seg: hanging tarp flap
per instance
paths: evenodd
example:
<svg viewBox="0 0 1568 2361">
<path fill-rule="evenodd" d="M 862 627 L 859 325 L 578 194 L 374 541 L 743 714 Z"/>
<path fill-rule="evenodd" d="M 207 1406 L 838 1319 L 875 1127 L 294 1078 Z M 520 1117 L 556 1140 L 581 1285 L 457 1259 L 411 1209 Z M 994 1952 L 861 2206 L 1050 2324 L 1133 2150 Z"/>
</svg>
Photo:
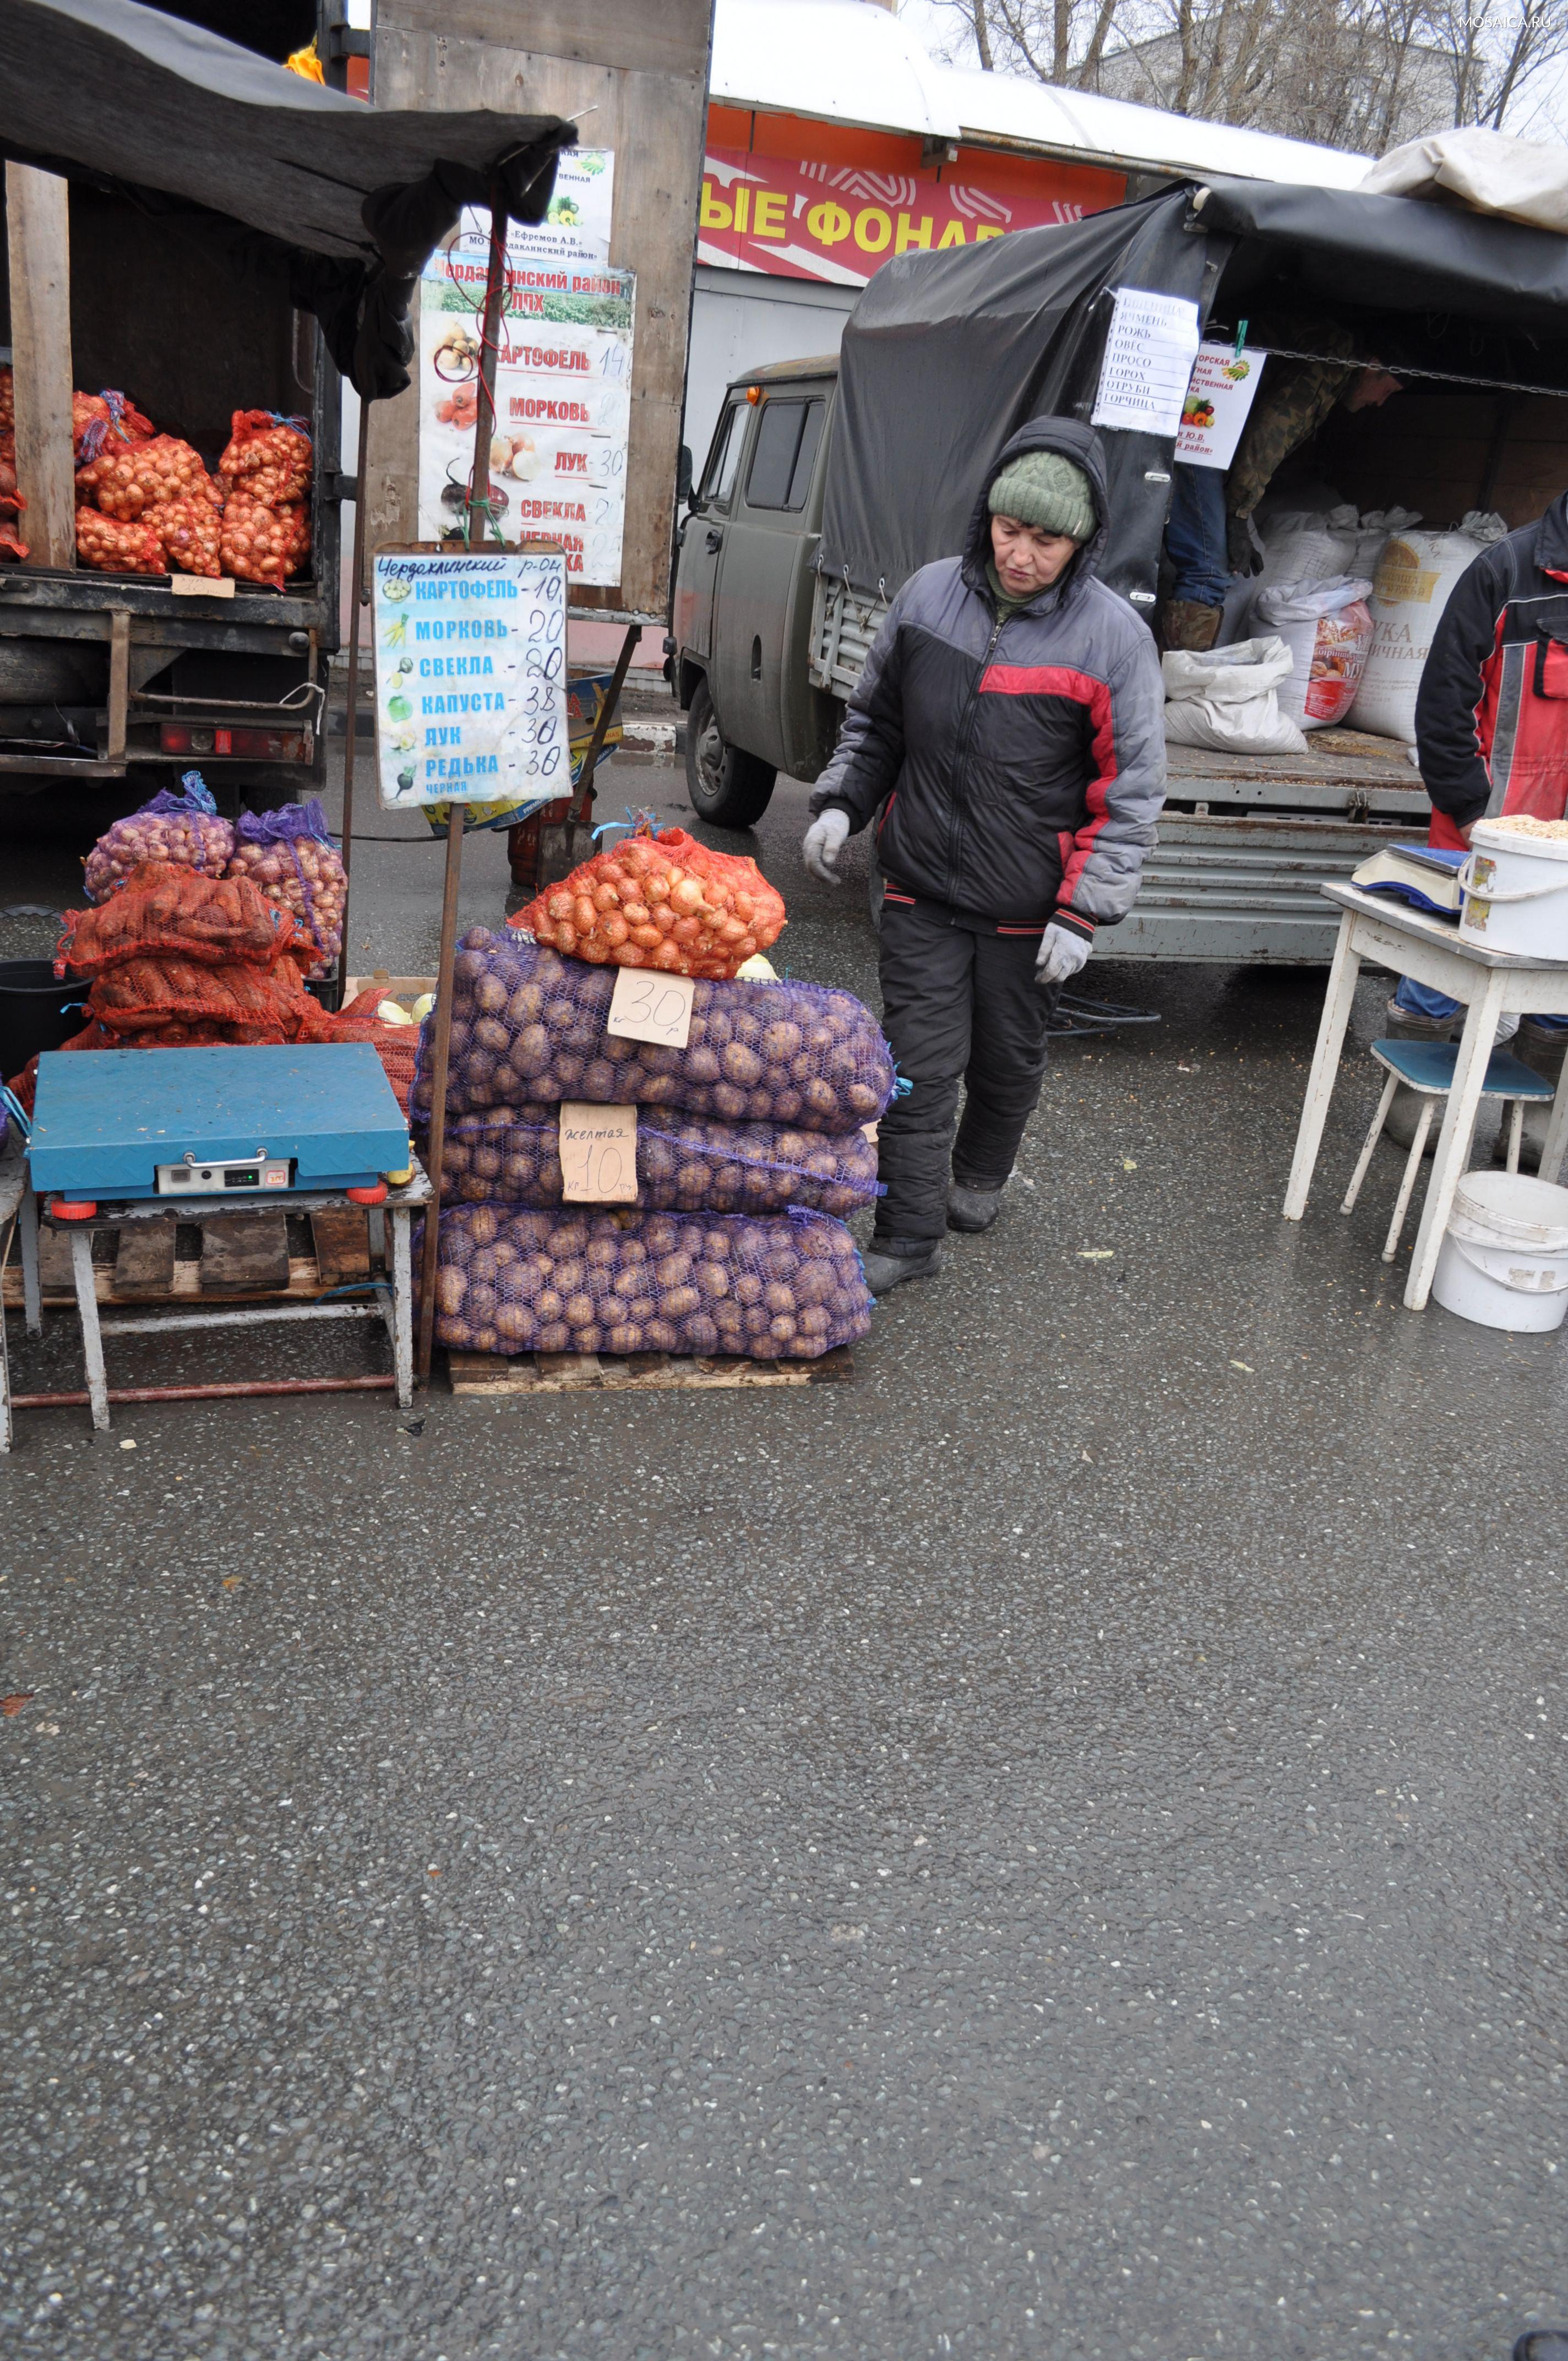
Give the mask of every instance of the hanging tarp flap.
<svg viewBox="0 0 1568 2361">
<path fill-rule="evenodd" d="M 845 327 L 819 565 L 861 588 L 893 594 L 919 566 L 960 552 L 978 492 L 1003 445 L 1035 415 L 1091 416 L 1115 286 L 1133 287 L 1199 300 L 1211 239 L 1185 230 L 1190 192 L 1184 188 L 1067 226 L 1020 232 L 947 255 L 905 256 L 874 274 Z M 1171 440 L 1118 432 L 1105 436 L 1112 523 L 1100 575 L 1124 594 L 1154 591 L 1149 549 L 1157 546 L 1168 495 Z"/>
<path fill-rule="evenodd" d="M 225 217 L 291 255 L 297 301 L 321 317 L 335 358 L 369 398 L 399 391 L 408 381 L 408 300 L 420 267 L 467 203 L 482 203 L 499 172 L 514 218 L 540 221 L 549 202 L 557 152 L 576 139 L 575 126 L 556 115 L 380 110 L 302 78 L 201 27 L 127 0 L 4 0 L 0 7 L 0 155 L 126 194 L 152 209 L 191 205 Z"/>
<path fill-rule="evenodd" d="M 1353 303 L 1363 311 L 1455 312 L 1475 319 L 1561 334 L 1568 327 L 1568 240 L 1552 232 L 1409 197 L 1225 179 L 1206 183 L 1197 214 L 1204 229 L 1266 242 L 1289 255 L 1298 294 L 1303 302 Z"/>
</svg>

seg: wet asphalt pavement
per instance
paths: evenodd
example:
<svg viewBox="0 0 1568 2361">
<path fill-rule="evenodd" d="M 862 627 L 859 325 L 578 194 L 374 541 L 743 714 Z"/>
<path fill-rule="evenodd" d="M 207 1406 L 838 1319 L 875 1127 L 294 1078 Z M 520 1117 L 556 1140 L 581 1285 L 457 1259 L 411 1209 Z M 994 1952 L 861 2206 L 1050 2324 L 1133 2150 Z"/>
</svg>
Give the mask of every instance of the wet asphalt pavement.
<svg viewBox="0 0 1568 2361">
<path fill-rule="evenodd" d="M 1520 2327 L 1568 2313 L 1565 1947 L 1564 1345 L 1406 1314 L 1376 1254 L 1398 1168 L 1386 1151 L 1351 1221 L 1334 1209 L 1376 1092 L 1368 1060 L 1347 1070 L 1307 1222 L 1277 1215 L 1322 979 L 1093 964 L 1104 992 L 1159 1008 L 1162 1024 L 1062 1049 L 999 1227 L 880 1310 L 851 1385 L 768 1393 L 429 1400 L 421 1424 L 375 1395 L 119 1411 L 105 1441 L 73 1412 L 26 1413 L 1 1488 L 0 1692 L 34 1694 L 6 1719 L 0 2351 L 91 2361 L 552 2361 L 1248 2356 L 1500 2361 Z M 760 832 L 762 862 L 791 902 L 788 965 L 874 995 L 874 949 L 859 895 L 810 884 L 797 862 L 804 791 L 783 786 Z M 441 853 L 418 842 L 360 847 L 354 957 L 406 972 L 433 956 Z M 600 814 L 648 795 L 680 818 L 679 772 L 618 762 Z M 48 847 L 10 855 L 11 899 L 65 895 L 71 862 Z M 503 839 L 470 846 L 466 914 L 493 920 L 505 893 Z M 19 1380 L 63 1382 L 72 1358 L 63 1313 L 43 1348 L 11 1343 Z M 367 1338 L 289 1343 L 300 1367 L 380 1366 Z M 215 1346 L 149 1346 L 148 1372 L 219 1366 Z M 1357 1028 L 1370 1038 L 1386 986 L 1366 983 Z"/>
</svg>

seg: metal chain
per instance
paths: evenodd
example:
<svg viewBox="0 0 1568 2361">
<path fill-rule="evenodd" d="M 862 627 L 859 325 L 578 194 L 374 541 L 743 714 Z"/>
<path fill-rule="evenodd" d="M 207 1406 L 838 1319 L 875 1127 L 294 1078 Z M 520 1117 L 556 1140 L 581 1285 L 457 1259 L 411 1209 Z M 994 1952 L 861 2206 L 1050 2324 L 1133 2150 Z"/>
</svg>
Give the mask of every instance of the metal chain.
<svg viewBox="0 0 1568 2361">
<path fill-rule="evenodd" d="M 1490 379 L 1421 368 L 1401 362 L 1307 352 L 1271 345 L 1260 348 L 1266 356 L 1322 363 L 1349 371 L 1374 368 L 1401 378 L 1418 378 L 1489 390 L 1497 390 L 1568 400 L 1568 387 L 1552 387 Z M 1234 330 L 1211 323 L 1204 331 L 1205 341 L 1234 343 Z"/>
</svg>

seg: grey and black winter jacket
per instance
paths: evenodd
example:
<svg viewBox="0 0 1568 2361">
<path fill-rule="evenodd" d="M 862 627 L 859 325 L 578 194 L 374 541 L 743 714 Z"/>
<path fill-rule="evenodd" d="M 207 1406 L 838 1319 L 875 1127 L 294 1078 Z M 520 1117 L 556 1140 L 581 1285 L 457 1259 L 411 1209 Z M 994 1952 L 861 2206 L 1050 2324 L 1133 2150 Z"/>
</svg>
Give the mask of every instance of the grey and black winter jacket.
<svg viewBox="0 0 1568 2361">
<path fill-rule="evenodd" d="M 1131 907 L 1166 790 L 1162 674 L 1151 632 L 1128 605 L 1095 577 L 1108 502 L 1100 439 L 1077 420 L 1041 416 L 1020 430 L 1003 448 L 974 509 L 962 556 L 925 566 L 895 595 L 851 698 L 838 746 L 811 798 L 812 814 L 840 807 L 859 831 L 885 801 L 876 856 L 892 893 L 946 906 L 959 921 L 1035 932 L 1054 918 L 1091 939 L 1095 925 L 1118 922 Z M 1091 485 L 1101 528 L 1051 588 L 1001 622 L 988 581 L 990 481 L 1021 452 L 1058 450 L 1083 468 Z"/>
</svg>

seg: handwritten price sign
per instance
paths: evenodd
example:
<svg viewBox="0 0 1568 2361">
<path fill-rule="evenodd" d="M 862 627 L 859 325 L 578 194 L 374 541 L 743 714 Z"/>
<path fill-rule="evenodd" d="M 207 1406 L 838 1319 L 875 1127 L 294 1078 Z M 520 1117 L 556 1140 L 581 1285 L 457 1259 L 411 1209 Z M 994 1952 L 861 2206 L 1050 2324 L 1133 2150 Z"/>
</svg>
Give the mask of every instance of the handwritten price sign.
<svg viewBox="0 0 1568 2361">
<path fill-rule="evenodd" d="M 634 1203 L 638 1191 L 636 1168 L 637 1113 L 635 1106 L 565 1102 L 560 1108 L 559 1133 L 564 1202 L 574 1203 Z"/>
<path fill-rule="evenodd" d="M 622 969 L 618 972 L 605 1030 L 609 1035 L 674 1048 L 685 1048 L 688 1042 L 695 988 L 694 980 L 655 971 Z"/>
</svg>

